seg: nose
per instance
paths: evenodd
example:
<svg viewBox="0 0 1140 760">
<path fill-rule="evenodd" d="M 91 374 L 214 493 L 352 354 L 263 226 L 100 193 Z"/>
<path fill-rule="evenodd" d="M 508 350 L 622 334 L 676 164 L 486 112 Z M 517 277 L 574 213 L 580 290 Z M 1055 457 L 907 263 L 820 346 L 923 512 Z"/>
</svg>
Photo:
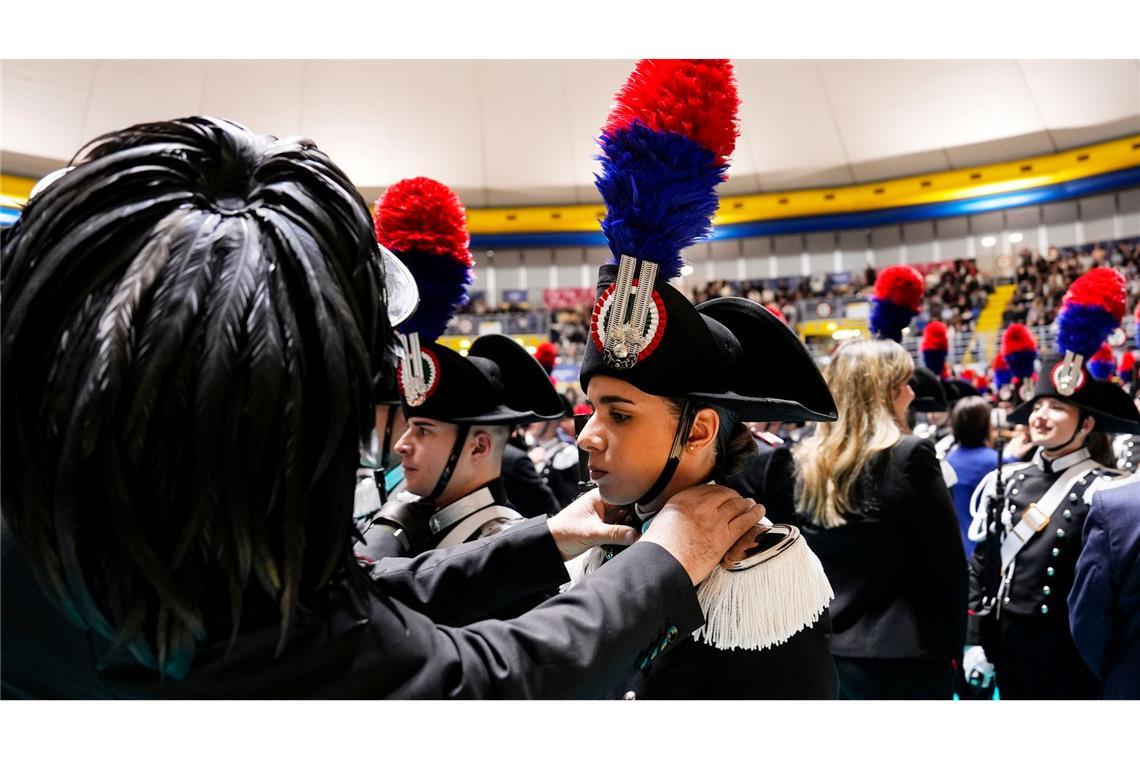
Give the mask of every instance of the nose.
<svg viewBox="0 0 1140 760">
<path fill-rule="evenodd" d="M 601 434 L 601 425 L 597 421 L 597 413 L 591 415 L 586 424 L 577 438 L 577 444 L 579 448 L 589 453 L 594 454 L 598 453 L 604 449 L 604 440 Z"/>
<path fill-rule="evenodd" d="M 411 451 L 410 436 L 412 428 L 408 426 L 393 446 L 394 451 L 402 457 L 408 457 Z"/>
</svg>

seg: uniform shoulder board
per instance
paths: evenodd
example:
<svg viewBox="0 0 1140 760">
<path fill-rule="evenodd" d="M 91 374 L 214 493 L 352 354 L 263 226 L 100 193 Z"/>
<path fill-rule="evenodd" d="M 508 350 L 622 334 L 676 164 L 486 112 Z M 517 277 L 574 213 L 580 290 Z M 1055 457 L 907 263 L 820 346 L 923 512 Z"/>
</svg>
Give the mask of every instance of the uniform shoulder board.
<svg viewBox="0 0 1140 760">
<path fill-rule="evenodd" d="M 1091 505 L 1093 494 L 1111 488 L 1116 484 L 1127 480 L 1125 471 L 1103 466 L 1099 466 L 1090 472 L 1092 479 L 1083 493 L 1083 500 L 1086 504 Z"/>
<path fill-rule="evenodd" d="M 551 465 L 554 470 L 565 470 L 576 466 L 578 462 L 578 451 L 576 447 L 567 444 L 554 454 L 551 460 Z"/>
</svg>

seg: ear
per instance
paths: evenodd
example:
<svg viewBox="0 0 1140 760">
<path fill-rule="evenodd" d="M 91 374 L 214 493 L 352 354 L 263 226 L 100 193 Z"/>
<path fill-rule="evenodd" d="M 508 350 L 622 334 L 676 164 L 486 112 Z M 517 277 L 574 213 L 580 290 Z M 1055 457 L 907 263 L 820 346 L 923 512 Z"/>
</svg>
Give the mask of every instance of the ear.
<svg viewBox="0 0 1140 760">
<path fill-rule="evenodd" d="M 1096 423 L 1096 418 L 1089 416 L 1084 421 L 1082 424 L 1082 429 L 1087 433 L 1091 433 L 1095 427 Z"/>
<path fill-rule="evenodd" d="M 491 435 L 488 431 L 481 429 L 473 429 L 470 434 L 471 456 L 473 462 L 481 462 L 490 456 L 493 451 L 494 445 L 493 439 Z"/>
<path fill-rule="evenodd" d="M 697 412 L 686 443 L 686 448 L 690 450 L 702 449 L 713 444 L 716 439 L 720 423 L 719 415 L 711 408 L 703 408 Z"/>
</svg>

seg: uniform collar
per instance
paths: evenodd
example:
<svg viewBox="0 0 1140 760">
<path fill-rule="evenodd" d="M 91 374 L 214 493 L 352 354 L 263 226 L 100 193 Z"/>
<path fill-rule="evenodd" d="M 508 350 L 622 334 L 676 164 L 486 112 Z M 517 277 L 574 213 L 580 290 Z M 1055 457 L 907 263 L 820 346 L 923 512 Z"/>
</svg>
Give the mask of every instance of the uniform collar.
<svg viewBox="0 0 1140 760">
<path fill-rule="evenodd" d="M 495 479 L 438 511 L 429 518 L 429 528 L 433 535 L 439 535 L 462 520 L 480 510 L 496 504 L 507 504 L 505 489 L 500 479 Z"/>
<path fill-rule="evenodd" d="M 1033 457 L 1032 461 L 1040 470 L 1046 473 L 1057 473 L 1062 472 L 1092 456 L 1085 446 L 1076 451 L 1056 459 L 1049 459 L 1043 456 L 1043 448 L 1038 448 Z"/>
</svg>

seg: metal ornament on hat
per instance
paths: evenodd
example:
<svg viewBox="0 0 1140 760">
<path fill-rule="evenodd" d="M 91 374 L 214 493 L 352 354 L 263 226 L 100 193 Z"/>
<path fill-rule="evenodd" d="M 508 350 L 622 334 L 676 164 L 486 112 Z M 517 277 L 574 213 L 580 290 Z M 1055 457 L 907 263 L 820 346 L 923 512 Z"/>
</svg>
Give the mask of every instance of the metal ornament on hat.
<svg viewBox="0 0 1140 760">
<path fill-rule="evenodd" d="M 1066 351 L 1063 359 L 1052 369 L 1052 381 L 1058 393 L 1066 397 L 1071 396 L 1079 390 L 1085 383 L 1085 371 L 1083 367 L 1084 357 L 1071 351 Z M 1033 396 L 1031 388 L 1028 398 L 1023 392 L 1022 397 L 1027 401 Z"/>
<path fill-rule="evenodd" d="M 409 334 L 397 333 L 402 346 L 401 361 L 398 380 L 408 406 L 417 407 L 425 403 L 438 383 L 439 377 L 439 365 L 429 350 L 421 349 L 418 331 Z"/>
<path fill-rule="evenodd" d="M 658 265 L 650 260 L 641 262 L 637 286 L 633 283 L 638 261 L 633 256 L 621 255 L 614 289 L 602 307 L 605 313 L 599 315 L 598 332 L 604 331 L 602 357 L 606 365 L 614 369 L 625 370 L 634 367 L 656 332 L 650 322 L 650 311 L 654 308 L 652 284 L 657 276 Z"/>
</svg>

